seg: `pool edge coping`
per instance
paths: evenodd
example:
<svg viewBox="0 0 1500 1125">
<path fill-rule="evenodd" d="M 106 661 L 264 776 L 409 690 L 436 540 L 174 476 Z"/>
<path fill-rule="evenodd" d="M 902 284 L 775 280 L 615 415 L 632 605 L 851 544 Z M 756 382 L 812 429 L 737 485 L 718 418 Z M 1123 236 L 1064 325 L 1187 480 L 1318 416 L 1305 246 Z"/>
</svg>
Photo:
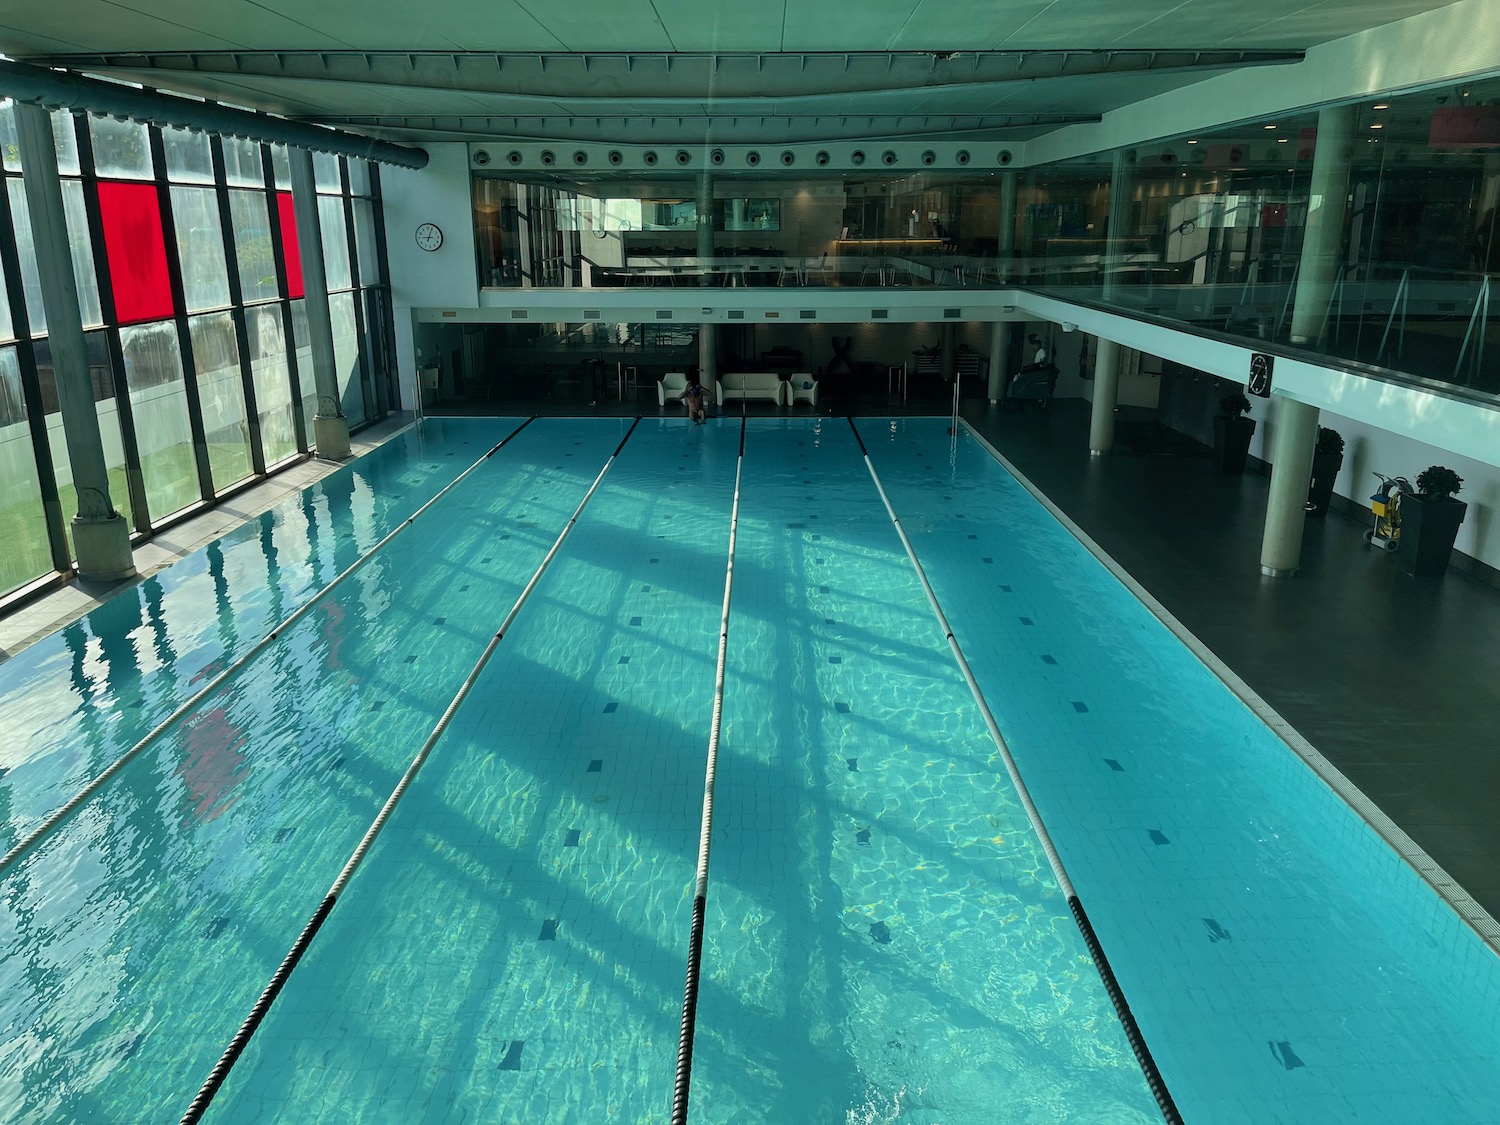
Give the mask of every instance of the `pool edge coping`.
<svg viewBox="0 0 1500 1125">
<path fill-rule="evenodd" d="M 1463 889 L 1457 881 L 1315 747 L 1190 630 L 991 443 L 967 419 L 959 419 L 965 430 L 1102 564 L 1228 688 L 1355 813 L 1436 893 L 1491 951 L 1500 957 L 1500 923 Z"/>
</svg>

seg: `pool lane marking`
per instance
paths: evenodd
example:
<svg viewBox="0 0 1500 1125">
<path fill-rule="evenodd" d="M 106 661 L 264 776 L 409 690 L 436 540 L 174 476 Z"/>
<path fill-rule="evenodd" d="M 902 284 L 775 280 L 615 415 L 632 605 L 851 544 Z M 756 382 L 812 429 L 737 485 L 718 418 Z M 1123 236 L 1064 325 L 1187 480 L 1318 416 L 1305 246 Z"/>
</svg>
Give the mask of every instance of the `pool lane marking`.
<svg viewBox="0 0 1500 1125">
<path fill-rule="evenodd" d="M 586 493 L 468 675 L 359 842 L 317 908 L 181 1119 L 180 1125 L 196 1125 L 203 1116 L 299 962 L 401 800 L 532 593 L 641 420 L 638 415 Z"/>
<path fill-rule="evenodd" d="M 66 803 L 19 841 L 0 860 L 0 877 L 50 835 L 95 793 L 140 753 L 168 732 L 207 697 L 304 616 L 325 597 L 365 564 L 381 549 L 506 444 L 538 416 L 533 415 L 483 455 L 302 605 L 278 624 L 264 637 L 187 699 L 159 724 L 91 780 Z"/>
<path fill-rule="evenodd" d="M 734 492 L 730 518 L 725 585 L 721 614 L 714 697 L 707 753 L 699 846 L 693 899 L 689 955 L 686 970 L 683 1006 L 671 1118 L 672 1125 L 686 1125 L 687 1117 L 706 909 L 717 760 L 721 729 L 727 658 L 727 642 L 733 584 L 739 507 L 747 421 L 742 412 Z"/>
<path fill-rule="evenodd" d="M 1167 1124 L 1182 1125 L 1182 1120 L 1129 1007 L 1083 907 L 1020 773 L 1008 746 L 989 707 L 874 466 L 852 416 L 847 418 L 866 466 L 994 742 L 1032 828 L 1043 849 L 1121 1023 L 1140 1068 Z"/>
<path fill-rule="evenodd" d="M 1291 724 L 1139 582 L 975 428 L 965 419 L 960 419 L 967 433 L 1079 542 L 1285 744 L 1393 849 L 1484 943 L 1500 955 L 1500 922 L 1463 889 L 1456 880 Z"/>
</svg>

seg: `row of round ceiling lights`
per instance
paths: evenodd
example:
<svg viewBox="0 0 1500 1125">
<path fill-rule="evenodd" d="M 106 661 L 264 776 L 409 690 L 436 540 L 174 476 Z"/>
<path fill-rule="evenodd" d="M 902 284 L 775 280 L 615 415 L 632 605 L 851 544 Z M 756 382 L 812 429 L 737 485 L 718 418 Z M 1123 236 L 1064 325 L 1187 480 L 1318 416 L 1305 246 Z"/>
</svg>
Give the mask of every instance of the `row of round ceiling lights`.
<svg viewBox="0 0 1500 1125">
<path fill-rule="evenodd" d="M 879 163 L 892 167 L 902 161 L 896 150 L 887 149 L 879 155 Z M 715 148 L 708 155 L 709 165 L 722 166 L 727 162 L 727 154 L 723 149 Z M 674 160 L 679 167 L 693 164 L 694 154 L 686 149 L 677 149 Z M 580 148 L 572 153 L 572 163 L 577 166 L 587 166 L 591 157 L 589 151 Z M 505 155 L 506 162 L 514 167 L 528 162 L 521 150 L 511 150 Z M 536 162 L 548 167 L 557 165 L 556 152 L 542 149 Z M 619 150 L 609 150 L 605 158 L 610 165 L 619 166 L 625 164 L 625 154 Z M 641 162 L 647 166 L 656 166 L 661 160 L 656 150 L 648 150 L 641 154 Z M 798 157 L 795 151 L 788 149 L 780 153 L 780 165 L 788 167 L 795 165 Z M 753 168 L 763 162 L 759 150 L 749 150 L 744 155 L 745 164 Z M 820 150 L 812 157 L 815 164 L 825 166 L 833 162 L 833 156 L 826 150 Z M 953 162 L 959 165 L 968 165 L 972 158 L 970 151 L 962 148 L 953 155 Z M 492 158 L 487 150 L 476 150 L 473 155 L 473 162 L 480 166 L 488 165 Z M 867 156 L 863 150 L 855 150 L 848 157 L 848 163 L 858 166 L 866 164 Z M 920 163 L 929 166 L 938 163 L 938 154 L 931 149 L 921 152 Z M 1008 165 L 1013 158 L 1010 150 L 999 150 L 995 157 L 996 164 Z"/>
</svg>

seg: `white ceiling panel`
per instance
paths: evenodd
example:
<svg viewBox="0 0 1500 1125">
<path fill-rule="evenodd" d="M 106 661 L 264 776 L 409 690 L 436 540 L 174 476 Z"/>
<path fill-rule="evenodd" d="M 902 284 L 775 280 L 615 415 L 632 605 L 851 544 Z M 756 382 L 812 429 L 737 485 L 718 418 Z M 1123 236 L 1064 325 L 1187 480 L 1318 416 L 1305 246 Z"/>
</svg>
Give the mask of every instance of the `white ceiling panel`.
<svg viewBox="0 0 1500 1125">
<path fill-rule="evenodd" d="M 921 0 L 920 6 L 891 46 L 905 50 L 951 51 L 960 46 L 973 50 L 996 50 L 1021 28 L 1052 6 L 1055 0 L 1030 0 L 1026 2 L 985 4 L 953 3 L 949 0 Z"/>
<path fill-rule="evenodd" d="M 787 5 L 784 26 L 784 51 L 883 51 L 893 48 L 920 4 L 920 0 L 872 0 L 846 5 L 826 0 L 798 1 Z M 971 9 L 975 6 L 971 0 L 955 0 L 955 6 Z"/>
<path fill-rule="evenodd" d="M 22 8 L 7 13 L 7 21 L 16 28 L 15 38 L 0 42 L 0 52 L 12 55 L 32 54 L 35 49 L 26 39 L 31 34 L 78 45 L 76 49 L 88 51 L 142 49 L 149 43 L 159 50 L 220 49 L 245 46 L 220 29 L 211 14 L 215 9 L 205 6 L 191 24 L 183 24 L 163 17 L 96 0 L 64 0 L 60 3 L 32 0 Z"/>
<path fill-rule="evenodd" d="M 705 5 L 701 0 L 656 0 L 655 7 L 677 52 L 778 52 L 782 50 L 784 24 L 790 0 L 769 0 L 759 3 Z M 625 49 L 618 45 L 611 49 Z"/>
</svg>

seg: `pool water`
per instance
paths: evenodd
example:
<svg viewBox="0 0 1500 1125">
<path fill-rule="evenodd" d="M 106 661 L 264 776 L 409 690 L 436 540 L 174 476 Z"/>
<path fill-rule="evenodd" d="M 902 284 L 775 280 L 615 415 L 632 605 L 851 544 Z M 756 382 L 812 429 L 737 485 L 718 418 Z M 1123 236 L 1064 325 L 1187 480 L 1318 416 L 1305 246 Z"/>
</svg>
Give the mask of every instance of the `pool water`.
<svg viewBox="0 0 1500 1125">
<path fill-rule="evenodd" d="M 436 1122 L 669 1118 L 737 458 L 739 421 L 449 419 L 423 425 L 0 667 L 0 805 L 9 845 L 503 438 L 515 435 L 0 877 L 0 1116 L 12 1121 L 175 1120 L 184 1110 L 439 716 L 617 448 L 611 468 L 205 1117 L 205 1121 Z M 1159 1121 L 1156 1106 L 845 421 L 752 419 L 747 423 L 690 1118 L 697 1122 Z M 1500 1102 L 1497 958 L 1274 735 L 971 438 L 936 420 L 860 420 L 860 433 L 995 713 L 1187 1122 L 1493 1121 Z"/>
</svg>

